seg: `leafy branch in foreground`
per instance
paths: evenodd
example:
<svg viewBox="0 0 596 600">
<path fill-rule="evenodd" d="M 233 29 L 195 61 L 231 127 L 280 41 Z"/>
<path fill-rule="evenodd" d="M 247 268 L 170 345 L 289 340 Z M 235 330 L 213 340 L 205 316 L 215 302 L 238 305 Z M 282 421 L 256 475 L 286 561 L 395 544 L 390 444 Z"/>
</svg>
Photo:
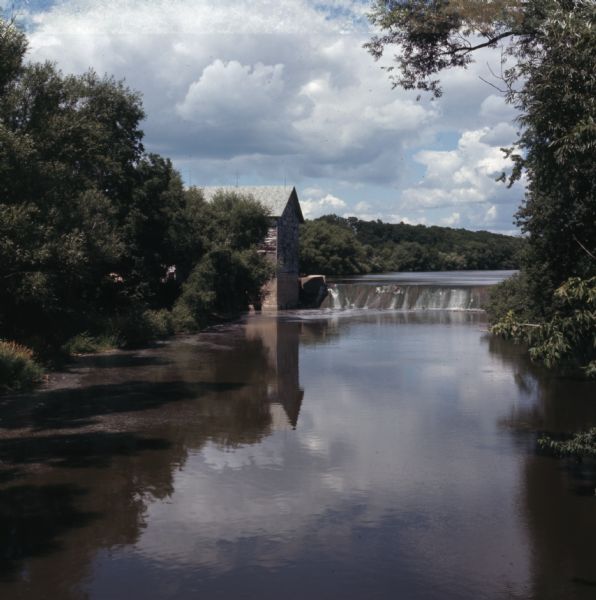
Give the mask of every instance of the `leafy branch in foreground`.
<svg viewBox="0 0 596 600">
<path fill-rule="evenodd" d="M 548 450 L 560 456 L 572 456 L 580 459 L 583 457 L 596 457 L 596 428 L 592 428 L 587 431 L 576 433 L 568 440 L 554 440 L 548 436 L 544 436 L 537 441 L 541 448 Z"/>
<path fill-rule="evenodd" d="M 431 92 L 435 98 L 443 95 L 439 80 L 434 77 L 443 70 L 466 66 L 473 62 L 473 54 L 481 49 L 507 43 L 505 54 L 514 56 L 527 52 L 534 42 L 539 24 L 543 20 L 542 2 L 530 1 L 522 4 L 519 0 L 494 0 L 490 3 L 478 0 L 374 0 L 369 18 L 383 33 L 373 36 L 365 46 L 377 61 L 389 46 L 399 48 L 399 53 L 394 56 L 395 65 L 382 67 L 387 71 L 394 86 Z M 505 82 L 509 84 L 518 77 L 516 67 L 510 67 L 504 75 Z"/>
<path fill-rule="evenodd" d="M 569 279 L 555 291 L 553 304 L 556 308 L 552 317 L 544 322 L 530 323 L 521 321 L 511 309 L 491 327 L 491 333 L 519 342 L 528 344 L 531 358 L 550 368 L 554 367 L 573 370 L 577 364 L 586 376 L 596 379 L 596 277 L 585 280 L 576 277 Z"/>
</svg>

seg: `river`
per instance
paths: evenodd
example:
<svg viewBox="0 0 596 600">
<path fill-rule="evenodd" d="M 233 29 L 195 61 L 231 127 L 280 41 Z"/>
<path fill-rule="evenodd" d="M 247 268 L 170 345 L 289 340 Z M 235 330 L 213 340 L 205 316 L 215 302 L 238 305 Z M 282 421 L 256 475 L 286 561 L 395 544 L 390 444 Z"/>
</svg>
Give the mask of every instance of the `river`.
<svg viewBox="0 0 596 600">
<path fill-rule="evenodd" d="M 463 274 L 364 278 L 332 284 L 370 286 L 368 301 L 335 308 L 256 315 L 193 336 L 178 338 L 150 349 L 82 357 L 37 394 L 0 398 L 0 599 L 278 599 L 593 599 L 596 595 L 596 473 L 593 462 L 560 461 L 538 451 L 536 441 L 541 432 L 572 431 L 596 425 L 596 384 L 559 378 L 530 364 L 520 348 L 487 335 L 485 315 L 449 290 L 480 288 L 503 277 L 486 273 L 474 278 Z M 466 305 L 458 310 L 455 300 L 433 309 L 428 300 L 405 309 L 386 308 L 372 296 L 405 294 L 407 286 L 431 286 L 436 297 L 451 296 Z"/>
</svg>

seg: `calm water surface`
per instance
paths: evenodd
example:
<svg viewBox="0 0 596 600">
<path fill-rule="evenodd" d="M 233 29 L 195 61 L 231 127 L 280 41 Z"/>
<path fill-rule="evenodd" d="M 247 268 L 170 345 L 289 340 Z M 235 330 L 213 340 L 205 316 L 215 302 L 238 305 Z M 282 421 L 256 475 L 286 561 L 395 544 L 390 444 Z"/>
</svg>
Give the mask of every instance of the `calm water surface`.
<svg viewBox="0 0 596 600">
<path fill-rule="evenodd" d="M 562 462 L 536 452 L 537 434 L 596 426 L 596 385 L 554 378 L 534 369 L 515 346 L 487 337 L 482 313 L 354 311 L 313 311 L 257 316 L 149 350 L 82 358 L 41 394 L 0 399 L 0 598 L 50 599 L 215 598 L 592 599 L 596 597 L 596 478 L 593 465 Z"/>
</svg>

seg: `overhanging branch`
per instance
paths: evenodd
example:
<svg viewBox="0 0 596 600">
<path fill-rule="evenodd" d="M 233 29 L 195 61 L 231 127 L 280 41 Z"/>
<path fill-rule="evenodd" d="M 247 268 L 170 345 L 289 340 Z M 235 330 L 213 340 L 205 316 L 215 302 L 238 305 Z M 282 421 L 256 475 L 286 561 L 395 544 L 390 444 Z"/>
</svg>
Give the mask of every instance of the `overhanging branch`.
<svg viewBox="0 0 596 600">
<path fill-rule="evenodd" d="M 507 37 L 513 36 L 517 33 L 513 31 L 508 31 L 500 34 L 490 39 L 485 42 L 478 44 L 474 46 L 458 46 L 446 51 L 439 54 L 440 56 L 460 54 L 462 55 L 466 55 L 479 49 L 491 46 L 495 44 L 499 41 Z"/>
</svg>

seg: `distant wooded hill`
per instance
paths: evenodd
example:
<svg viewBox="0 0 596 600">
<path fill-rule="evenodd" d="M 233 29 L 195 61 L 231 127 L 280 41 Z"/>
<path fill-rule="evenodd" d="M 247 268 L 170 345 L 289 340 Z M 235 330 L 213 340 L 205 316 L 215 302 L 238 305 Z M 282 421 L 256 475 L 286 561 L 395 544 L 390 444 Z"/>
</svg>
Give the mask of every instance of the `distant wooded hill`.
<svg viewBox="0 0 596 600">
<path fill-rule="evenodd" d="M 435 226 L 384 223 L 380 221 L 363 221 L 354 217 L 344 218 L 333 215 L 328 215 L 306 222 L 302 227 L 300 237 L 300 269 L 306 273 L 322 273 L 328 275 L 338 275 L 390 271 L 404 271 L 514 269 L 519 267 L 520 255 L 525 242 L 522 238 L 496 234 L 485 231 L 472 231 Z"/>
</svg>

